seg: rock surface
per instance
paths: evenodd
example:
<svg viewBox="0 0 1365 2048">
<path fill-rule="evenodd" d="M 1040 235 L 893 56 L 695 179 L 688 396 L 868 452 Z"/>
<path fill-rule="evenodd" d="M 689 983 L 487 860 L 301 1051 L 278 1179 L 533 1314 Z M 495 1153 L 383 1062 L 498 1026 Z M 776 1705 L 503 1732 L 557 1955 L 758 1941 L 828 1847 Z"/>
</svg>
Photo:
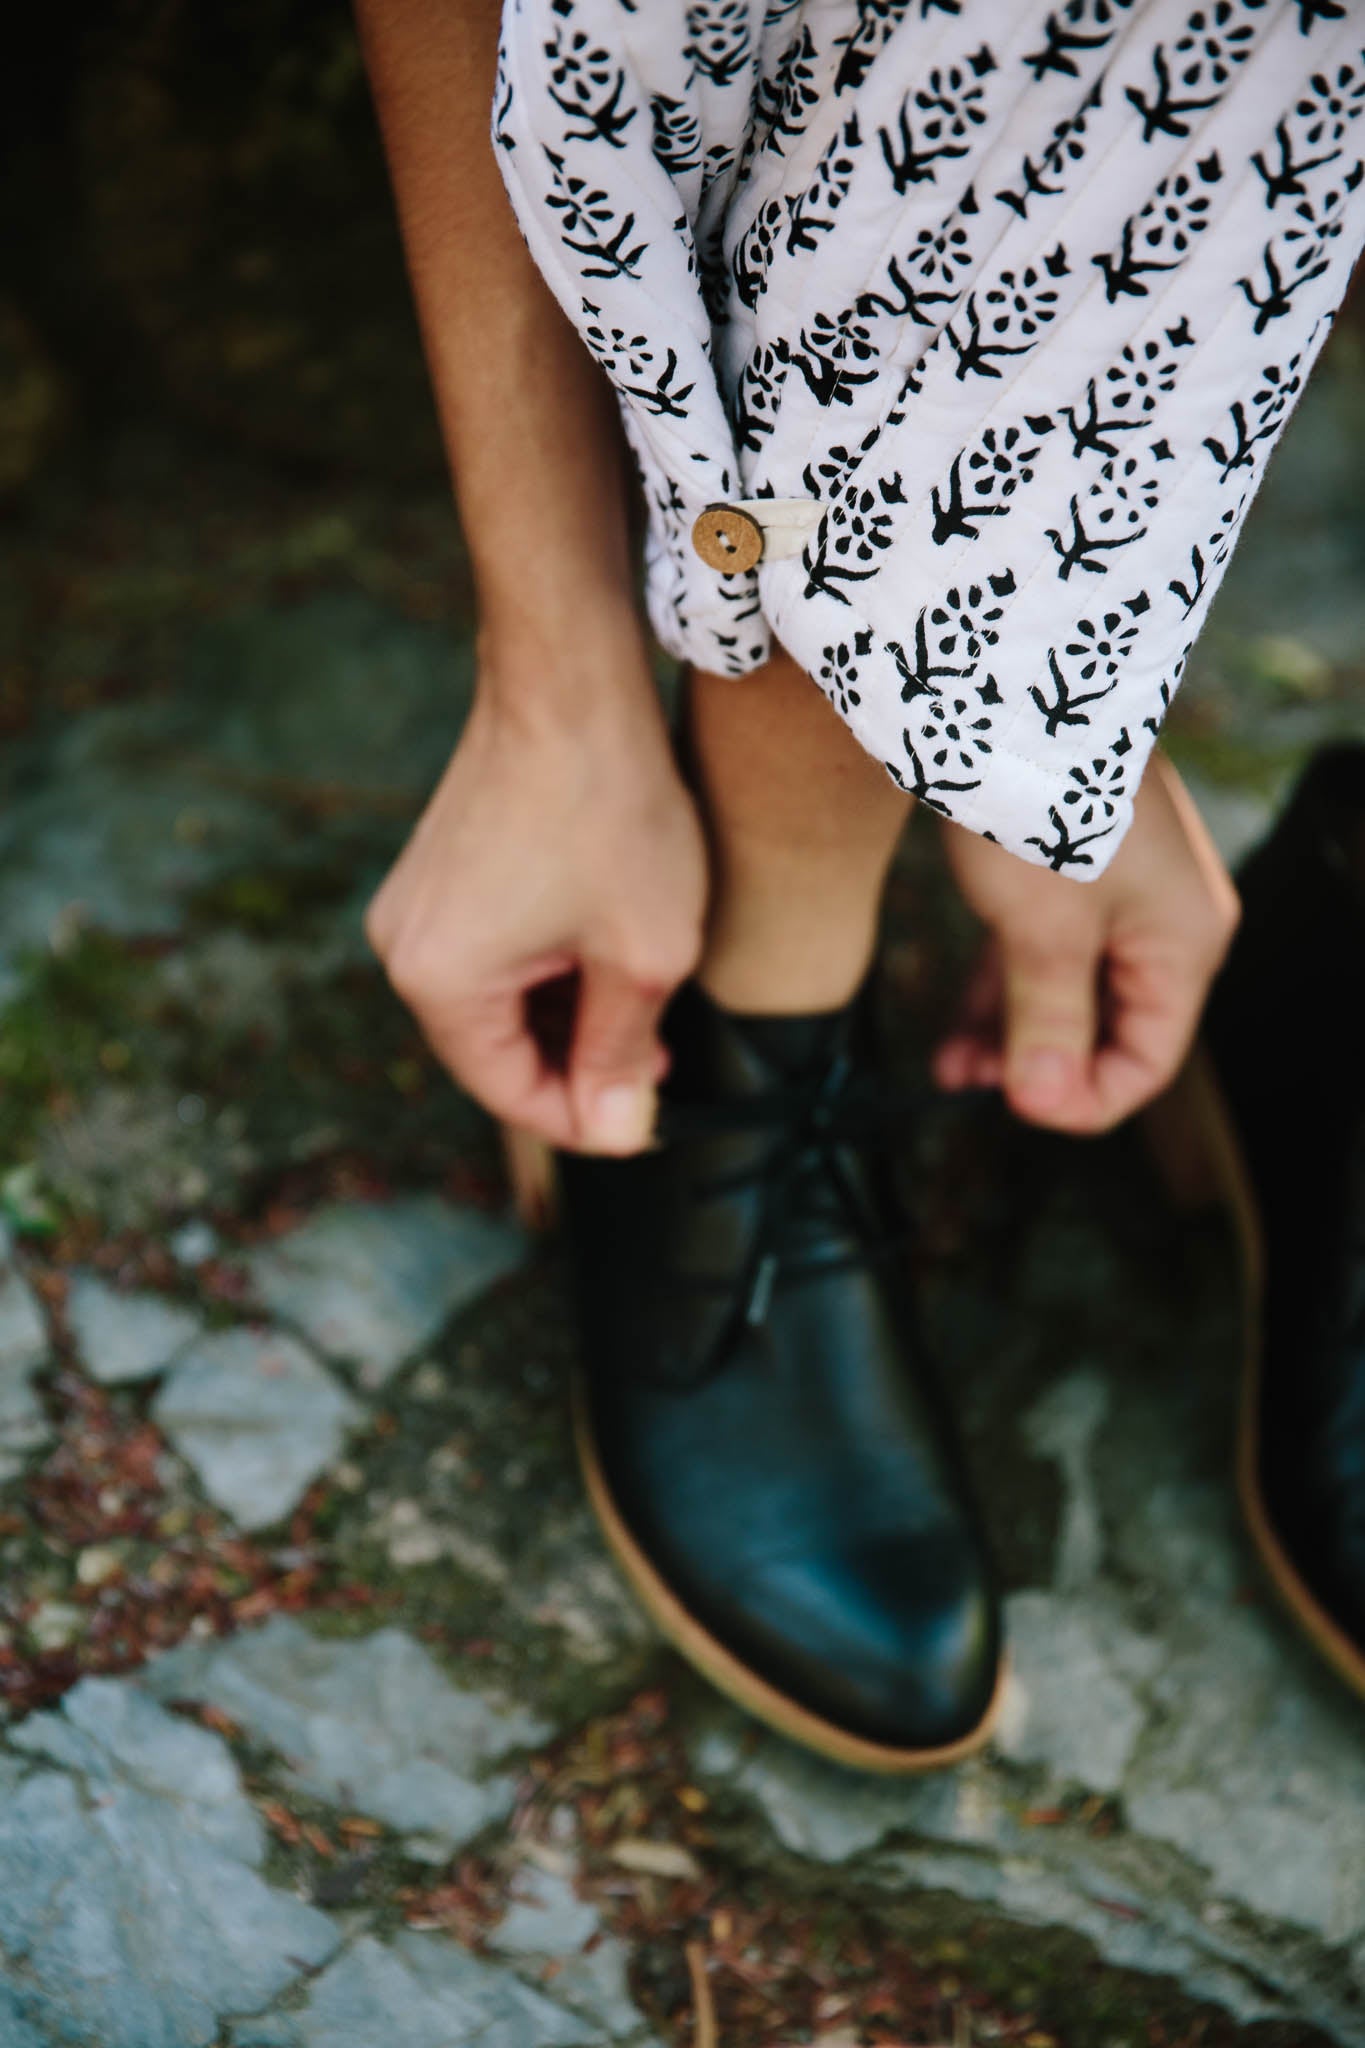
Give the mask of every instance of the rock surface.
<svg viewBox="0 0 1365 2048">
<path fill-rule="evenodd" d="M 212 2040 L 226 2015 L 263 2005 L 336 1950 L 340 1934 L 325 1916 L 262 1878 L 263 1832 L 220 1739 L 171 1717 L 125 1684 L 87 1680 L 70 1696 L 62 1713 L 36 1717 L 15 1734 L 24 1751 L 61 1767 L 37 1769 L 0 1798 L 0 2041 L 17 2044 L 98 2042 L 101 2048 L 195 2048 Z"/>
<path fill-rule="evenodd" d="M 439 770 L 452 738 L 451 713 L 468 691 L 469 658 L 446 635 L 394 619 L 361 593 L 327 593 L 287 609 L 246 610 L 198 636 L 188 696 L 172 701 L 106 706 L 64 724 L 52 743 L 50 777 L 22 784 L 0 808 L 0 997 L 17 985 L 16 959 L 68 931 L 72 918 L 117 933 L 164 934 L 179 930 L 194 892 L 280 850 L 279 784 L 360 787 L 416 802 Z"/>
<path fill-rule="evenodd" d="M 154 1418 L 194 1468 L 208 1494 L 246 1530 L 269 1526 L 289 1511 L 315 1477 L 338 1455 L 348 1429 L 359 1421 L 362 1411 L 309 1352 L 289 1335 L 238 1329 L 201 1337 L 173 1369 L 154 1403 Z"/>
<path fill-rule="evenodd" d="M 526 1253 L 523 1238 L 510 1224 L 470 1211 L 460 1211 L 434 1197 L 411 1197 L 382 1204 L 355 1202 L 321 1210 L 299 1229 L 251 1254 L 245 1262 L 257 1295 L 274 1315 L 300 1329 L 323 1354 L 356 1363 L 363 1386 L 381 1387 L 401 1363 L 428 1343 L 450 1317 L 518 1265 Z"/>
<path fill-rule="evenodd" d="M 273 2019 L 263 2028 L 251 2021 L 233 2030 L 233 2048 L 373 2048 L 380 2042 L 391 2048 L 454 2048 L 454 2043 L 477 2043 L 477 2048 L 590 2048 L 592 2039 L 583 2022 L 506 1973 L 498 1971 L 451 1944 L 428 1935 L 404 1931 L 389 1947 L 363 1936 L 317 1978 L 299 2015 Z"/>
<path fill-rule="evenodd" d="M 356 1642 L 318 1640 L 299 1624 L 279 1617 L 262 1628 L 219 1645 L 187 1645 L 149 1664 L 140 1682 L 162 1699 L 200 1699 L 222 1709 L 282 1756 L 290 1780 L 337 1805 L 381 1819 L 396 1829 L 419 1831 L 453 1850 L 510 1810 L 514 1781 L 495 1766 L 550 1735 L 550 1724 L 522 1708 L 453 1686 L 418 1642 L 389 1628 Z"/>
<path fill-rule="evenodd" d="M 490 1937 L 490 1945 L 503 1954 L 560 1957 L 577 1953 L 600 1928 L 598 1911 L 578 1896 L 569 1878 L 564 1874 L 531 1868 L 519 1877 L 511 1907 Z"/>
<path fill-rule="evenodd" d="M 520 1970 L 535 1970 L 553 1983 L 555 1997 L 593 2025 L 592 2039 L 633 2040 L 642 2029 L 642 2018 L 630 1995 L 627 1979 L 628 1945 L 604 1931 L 598 1911 L 577 1894 L 567 1874 L 541 1869 L 528 1869 L 517 1879 L 513 1904 L 489 1937 L 489 1949 L 512 1960 Z"/>
<path fill-rule="evenodd" d="M 105 1384 L 123 1384 L 160 1375 L 204 1330 L 200 1319 L 188 1309 L 152 1293 L 125 1294 L 95 1273 L 77 1272 L 69 1278 L 66 1312 L 82 1362 L 94 1378 Z"/>
<path fill-rule="evenodd" d="M 35 1294 L 9 1256 L 9 1241 L 0 1224 L 0 1483 L 19 1471 L 27 1455 L 46 1441 L 49 1433 L 46 1416 L 32 1384 L 34 1376 L 47 1359 L 47 1333 Z"/>
</svg>

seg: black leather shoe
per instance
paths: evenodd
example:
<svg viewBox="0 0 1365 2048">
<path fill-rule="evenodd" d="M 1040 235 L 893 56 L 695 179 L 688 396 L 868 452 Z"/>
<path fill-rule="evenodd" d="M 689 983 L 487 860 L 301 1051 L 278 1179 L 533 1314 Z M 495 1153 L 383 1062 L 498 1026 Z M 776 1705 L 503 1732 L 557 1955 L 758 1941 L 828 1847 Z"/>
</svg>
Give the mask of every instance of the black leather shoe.
<svg viewBox="0 0 1365 2048">
<path fill-rule="evenodd" d="M 1272 1580 L 1309 1636 L 1342 1675 L 1365 1695 L 1365 746 L 1340 746 L 1315 757 L 1276 830 L 1244 866 L 1244 920 L 1210 1005 L 1208 1040 L 1233 1120 L 1260 1220 L 1264 1289 L 1261 1344 L 1247 1374 L 1239 1457 L 1241 1491 L 1249 1527 Z"/>
<path fill-rule="evenodd" d="M 564 1158 L 560 1183 L 583 1338 L 576 1425 L 588 1489 L 609 1541 L 644 1603 L 676 1646 L 719 1687 L 781 1732 L 845 1763 L 892 1772 L 951 1762 L 986 1740 L 996 1711 L 1000 1676 L 998 1601 L 985 1544 L 916 1325 L 909 1282 L 906 1220 L 876 1149 L 887 1134 L 886 1093 L 868 1064 L 866 1003 L 819 1018 L 738 1019 L 687 986 L 665 1021 L 674 1064 L 664 1091 L 659 1148 L 630 1161 Z"/>
</svg>

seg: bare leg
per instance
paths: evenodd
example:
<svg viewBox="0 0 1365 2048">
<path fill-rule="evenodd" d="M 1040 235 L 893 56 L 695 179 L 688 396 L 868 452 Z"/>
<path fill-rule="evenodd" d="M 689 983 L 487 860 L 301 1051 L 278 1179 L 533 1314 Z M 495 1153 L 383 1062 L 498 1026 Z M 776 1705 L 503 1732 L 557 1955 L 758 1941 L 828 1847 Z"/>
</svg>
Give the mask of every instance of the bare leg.
<svg viewBox="0 0 1365 2048">
<path fill-rule="evenodd" d="M 693 779 L 713 847 L 710 921 L 698 979 L 710 995 L 726 1008 L 747 1013 L 799 1014 L 839 1007 L 855 992 L 872 960 L 884 879 L 912 803 L 853 737 L 814 683 L 782 649 L 760 669 L 739 679 L 694 671 L 688 692 L 686 731 Z"/>
</svg>

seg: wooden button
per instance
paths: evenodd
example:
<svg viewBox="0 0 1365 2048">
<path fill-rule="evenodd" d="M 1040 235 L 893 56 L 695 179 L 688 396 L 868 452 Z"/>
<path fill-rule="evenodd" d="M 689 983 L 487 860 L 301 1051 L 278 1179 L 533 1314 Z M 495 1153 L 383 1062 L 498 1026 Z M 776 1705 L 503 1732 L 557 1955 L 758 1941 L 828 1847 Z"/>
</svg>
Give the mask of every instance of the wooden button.
<svg viewBox="0 0 1365 2048">
<path fill-rule="evenodd" d="M 746 513 L 726 504 L 714 504 L 705 508 L 695 522 L 692 531 L 692 540 L 695 551 L 707 566 L 722 573 L 744 572 L 755 567 L 763 555 L 764 539 L 762 528 Z"/>
</svg>

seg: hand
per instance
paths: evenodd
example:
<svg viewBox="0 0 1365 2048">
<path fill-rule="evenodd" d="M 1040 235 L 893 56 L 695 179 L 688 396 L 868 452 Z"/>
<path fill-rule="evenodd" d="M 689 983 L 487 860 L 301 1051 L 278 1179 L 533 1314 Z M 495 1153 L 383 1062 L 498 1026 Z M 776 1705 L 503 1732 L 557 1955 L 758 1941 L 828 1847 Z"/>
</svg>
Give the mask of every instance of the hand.
<svg viewBox="0 0 1365 2048">
<path fill-rule="evenodd" d="M 623 1154 L 643 1148 L 653 1131 L 656 1086 L 668 1064 L 656 1032 L 662 1006 L 699 956 L 706 889 L 705 846 L 694 806 L 679 777 L 642 651 L 624 656 L 640 670 L 606 694 L 597 688 L 584 653 L 560 650 L 557 666 L 582 669 L 583 689 L 561 672 L 551 693 L 513 662 L 483 659 L 478 694 L 456 753 L 412 836 L 369 908 L 366 934 L 445 1066 L 491 1113 L 558 1146 Z M 577 1004 L 566 1062 L 553 1060 L 528 1022 L 528 992 L 576 972 Z"/>
<path fill-rule="evenodd" d="M 1188 793 L 1168 760 L 1154 754 L 1138 792 L 1129 832 L 1103 877 L 1087 884 L 1027 863 L 956 825 L 944 825 L 945 852 L 963 897 L 989 929 L 958 1027 L 936 1049 L 934 1076 L 945 1089 L 1000 1086 L 1015 1112 L 1031 1122 L 1079 1134 L 1108 1130 L 1158 1093 L 1176 1073 L 1191 1043 L 1209 986 L 1239 919 L 1235 888 Z"/>
</svg>

